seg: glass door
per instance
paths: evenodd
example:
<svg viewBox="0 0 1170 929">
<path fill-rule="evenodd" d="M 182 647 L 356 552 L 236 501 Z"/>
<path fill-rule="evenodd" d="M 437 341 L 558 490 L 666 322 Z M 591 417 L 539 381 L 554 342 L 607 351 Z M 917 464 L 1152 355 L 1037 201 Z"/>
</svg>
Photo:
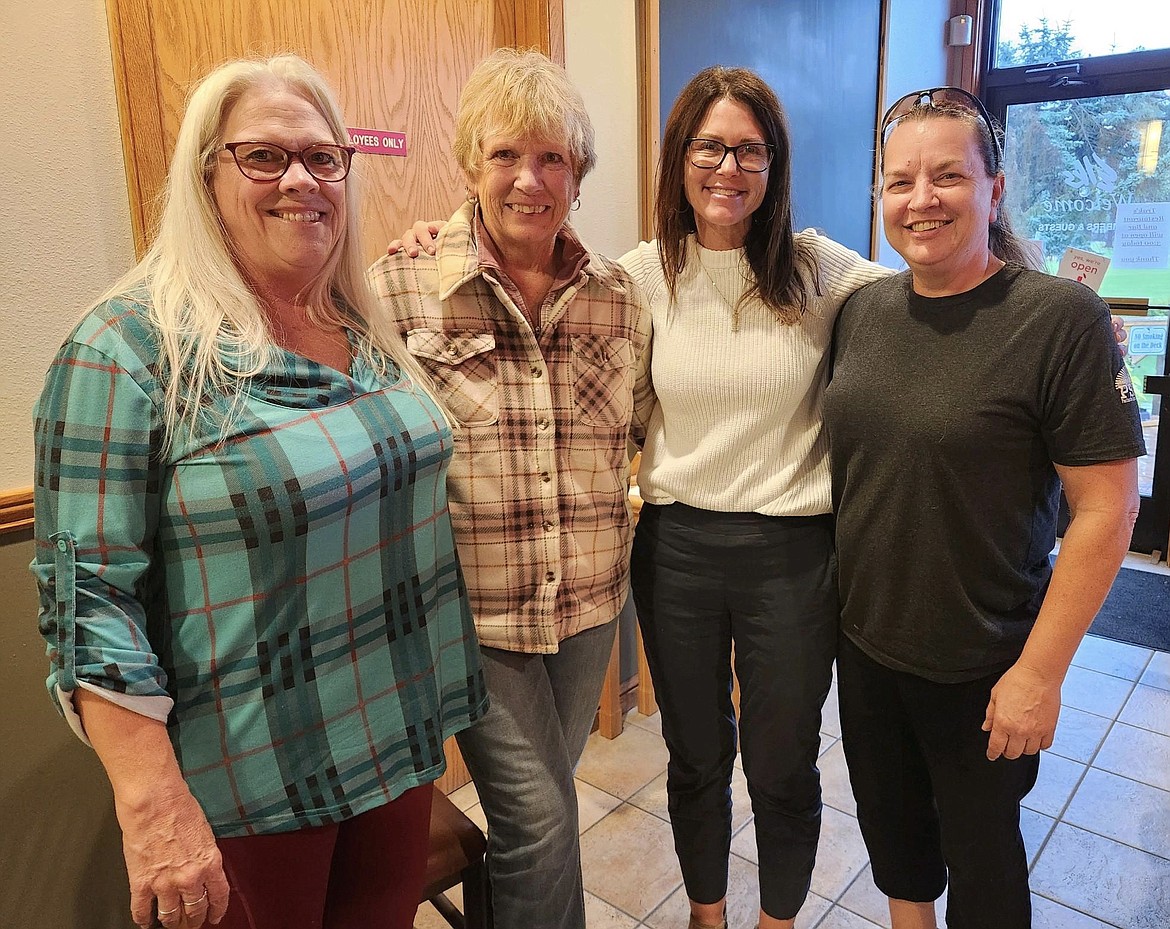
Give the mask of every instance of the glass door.
<svg viewBox="0 0 1170 929">
<path fill-rule="evenodd" d="M 1009 105 L 1005 111 L 1007 204 L 1019 231 L 1041 245 L 1049 271 L 1055 274 L 1067 247 L 1086 250 L 1110 259 L 1102 280 L 1093 282 L 1103 298 L 1135 298 L 1148 303 L 1144 315 L 1125 315 L 1129 350 L 1126 360 L 1137 396 L 1148 453 L 1139 463 L 1140 492 L 1145 499 L 1152 499 L 1155 460 L 1163 398 L 1145 390 L 1146 378 L 1166 374 L 1167 325 L 1170 320 L 1170 119 L 1170 94 L 1161 91 Z M 1147 551 L 1159 541 L 1153 538 L 1141 547 Z M 1139 306 L 1121 312 L 1141 312 Z"/>
<path fill-rule="evenodd" d="M 990 50 L 983 97 L 1005 130 L 1006 203 L 1018 231 L 1041 247 L 1049 271 L 1055 274 L 1067 247 L 1083 249 L 1110 261 L 1096 288 L 1103 299 L 1122 298 L 1143 304 L 1123 310 L 1146 315 L 1125 315 L 1129 349 L 1126 362 L 1136 391 L 1148 453 L 1138 464 L 1142 509 L 1131 546 L 1138 551 L 1166 551 L 1170 512 L 1170 453 L 1156 456 L 1163 410 L 1170 414 L 1170 400 L 1158 392 L 1165 379 L 1170 311 L 1170 50 L 1170 36 L 1144 35 L 1162 48 L 1117 55 L 1123 17 L 1112 6 L 1107 23 L 1100 5 L 1084 6 L 1081 17 L 1020 23 L 1030 0 L 1005 1 L 998 6 L 998 42 Z M 1113 45 L 1103 52 L 1096 48 L 1105 27 L 1111 28 Z M 1170 425 L 1160 439 L 1170 448 Z M 1135 44 L 1124 44 L 1119 51 L 1128 52 Z"/>
</svg>

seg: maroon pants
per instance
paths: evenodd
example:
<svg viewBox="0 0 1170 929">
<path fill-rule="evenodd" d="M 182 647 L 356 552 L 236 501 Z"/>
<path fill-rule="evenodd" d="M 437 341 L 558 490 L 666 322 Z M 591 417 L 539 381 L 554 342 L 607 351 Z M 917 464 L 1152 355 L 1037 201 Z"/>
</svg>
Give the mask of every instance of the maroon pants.
<svg viewBox="0 0 1170 929">
<path fill-rule="evenodd" d="M 228 911 L 218 929 L 411 929 L 425 879 L 433 784 L 427 784 L 407 791 L 393 802 L 333 825 L 276 834 L 219 839 L 225 872 L 232 889 Z"/>
</svg>

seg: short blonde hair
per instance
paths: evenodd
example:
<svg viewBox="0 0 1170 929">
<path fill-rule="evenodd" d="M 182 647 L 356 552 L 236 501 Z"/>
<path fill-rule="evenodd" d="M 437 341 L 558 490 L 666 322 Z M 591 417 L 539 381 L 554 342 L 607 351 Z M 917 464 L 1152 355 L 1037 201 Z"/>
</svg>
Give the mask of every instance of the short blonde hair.
<svg viewBox="0 0 1170 929">
<path fill-rule="evenodd" d="M 483 144 L 485 138 L 494 135 L 563 140 L 569 149 L 576 182 L 580 183 L 596 163 L 594 131 L 581 95 L 562 68 L 534 49 L 500 48 L 480 63 L 471 74 L 460 95 L 455 128 L 454 155 L 468 179 L 474 182 L 479 178 L 484 157 Z"/>
</svg>

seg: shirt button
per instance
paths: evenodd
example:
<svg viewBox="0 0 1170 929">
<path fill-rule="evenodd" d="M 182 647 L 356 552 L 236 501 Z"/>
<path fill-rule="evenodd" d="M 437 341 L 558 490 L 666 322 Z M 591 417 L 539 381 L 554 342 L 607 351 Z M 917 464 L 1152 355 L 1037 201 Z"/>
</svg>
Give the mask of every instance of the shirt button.
<svg viewBox="0 0 1170 929">
<path fill-rule="evenodd" d="M 59 539 L 56 544 L 59 551 L 63 553 L 68 551 L 68 543 L 63 539 Z"/>
<path fill-rule="evenodd" d="M 447 354 L 451 356 L 455 356 L 459 353 L 455 345 L 450 345 L 447 349 Z"/>
<path fill-rule="evenodd" d="M 537 423 L 538 428 L 543 431 L 547 430 L 550 424 L 548 418 L 541 418 Z"/>
<path fill-rule="evenodd" d="M 545 578 L 546 582 L 550 583 L 554 582 L 555 578 L 555 573 L 551 571 L 546 573 Z"/>
<path fill-rule="evenodd" d="M 534 379 L 542 379 L 542 370 L 539 368 L 533 368 L 532 372 Z"/>
<path fill-rule="evenodd" d="M 547 472 L 542 472 L 541 477 L 542 482 L 547 484 L 551 482 L 551 477 L 550 473 L 546 471 Z"/>
<path fill-rule="evenodd" d="M 547 520 L 543 523 L 543 527 L 545 531 L 551 531 L 554 527 L 552 522 Z"/>
</svg>

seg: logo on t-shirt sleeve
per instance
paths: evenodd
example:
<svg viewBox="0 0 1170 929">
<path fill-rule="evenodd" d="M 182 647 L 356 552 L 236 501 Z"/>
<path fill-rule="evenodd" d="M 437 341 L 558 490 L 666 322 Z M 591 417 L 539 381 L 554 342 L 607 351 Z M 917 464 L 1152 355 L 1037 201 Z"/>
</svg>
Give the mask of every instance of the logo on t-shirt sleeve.
<svg viewBox="0 0 1170 929">
<path fill-rule="evenodd" d="M 1127 368 L 1123 363 L 1118 372 L 1115 379 L 1115 387 L 1123 404 L 1135 402 L 1137 398 L 1135 390 Z"/>
</svg>

